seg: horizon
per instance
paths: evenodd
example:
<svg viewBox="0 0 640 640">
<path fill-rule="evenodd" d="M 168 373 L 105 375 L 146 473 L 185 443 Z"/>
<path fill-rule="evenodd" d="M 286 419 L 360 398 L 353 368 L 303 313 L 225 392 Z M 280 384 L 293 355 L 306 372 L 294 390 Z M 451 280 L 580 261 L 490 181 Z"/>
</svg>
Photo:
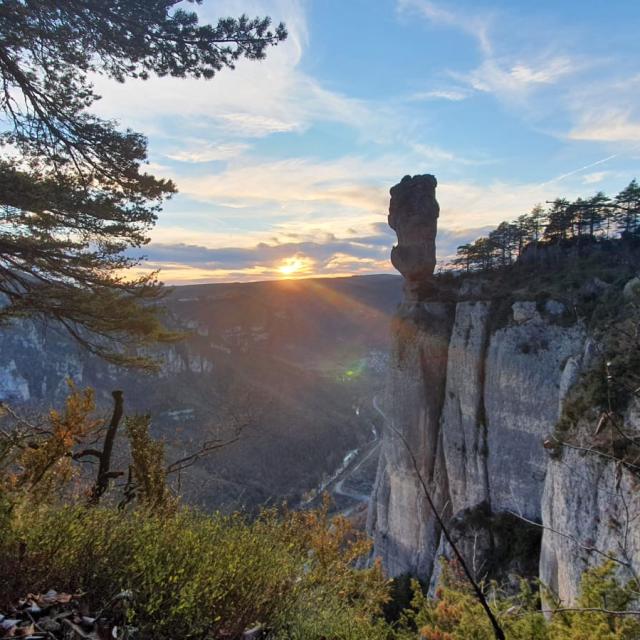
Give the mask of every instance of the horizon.
<svg viewBox="0 0 640 640">
<path fill-rule="evenodd" d="M 211 282 L 212 281 L 192 282 L 185 282 L 174 284 L 164 283 L 167 288 L 171 289 L 179 287 L 196 287 L 208 285 L 223 286 L 241 285 L 283 283 L 303 283 L 307 281 L 320 280 L 344 280 L 352 278 L 369 278 L 384 277 L 402 279 L 402 276 L 394 269 L 390 272 L 379 272 L 339 275 L 306 275 L 270 278 L 251 280 L 230 280 Z"/>
<path fill-rule="evenodd" d="M 213 22 L 222 15 L 268 15 L 287 24 L 289 39 L 268 52 L 264 62 L 239 61 L 235 70 L 223 70 L 212 81 L 159 78 L 120 84 L 97 78 L 98 113 L 115 119 L 149 137 L 149 172 L 175 180 L 180 193 L 165 204 L 149 243 L 140 254 L 148 257 L 142 271 L 161 269 L 160 279 L 170 285 L 393 273 L 388 255 L 396 237 L 386 224 L 389 188 L 407 174 L 433 173 L 439 180 L 437 196 L 441 206 L 438 242 L 439 260 L 447 260 L 459 245 L 474 239 L 502 221 L 528 212 L 534 205 L 558 197 L 588 196 L 600 190 L 613 195 L 636 177 L 640 150 L 640 78 L 633 64 L 640 50 L 632 28 L 640 16 L 640 6 L 622 0 L 595 7 L 572 1 L 559 6 L 548 0 L 535 4 L 497 0 L 382 0 L 376 3 L 297 0 L 228 1 L 195 7 L 203 21 Z"/>
</svg>

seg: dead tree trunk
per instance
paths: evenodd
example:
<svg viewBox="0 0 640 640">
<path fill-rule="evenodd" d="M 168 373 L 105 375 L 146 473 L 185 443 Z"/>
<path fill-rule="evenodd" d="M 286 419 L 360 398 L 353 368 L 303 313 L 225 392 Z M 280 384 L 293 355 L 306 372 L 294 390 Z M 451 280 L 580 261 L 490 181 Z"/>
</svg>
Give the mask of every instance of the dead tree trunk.
<svg viewBox="0 0 640 640">
<path fill-rule="evenodd" d="M 114 401 L 114 408 L 110 423 L 107 429 L 102 450 L 99 456 L 99 466 L 95 483 L 90 493 L 89 503 L 93 505 L 98 504 L 101 498 L 108 488 L 110 479 L 123 475 L 123 472 L 110 470 L 111 460 L 115 439 L 119 425 L 123 415 L 123 392 L 120 390 L 114 390 L 112 394 Z"/>
</svg>

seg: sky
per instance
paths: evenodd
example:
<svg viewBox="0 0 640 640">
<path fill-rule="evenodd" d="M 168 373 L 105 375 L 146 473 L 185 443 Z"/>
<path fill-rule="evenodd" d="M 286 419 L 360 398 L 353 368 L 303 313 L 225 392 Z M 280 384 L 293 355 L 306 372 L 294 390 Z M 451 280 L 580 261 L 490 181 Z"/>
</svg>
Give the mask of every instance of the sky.
<svg viewBox="0 0 640 640">
<path fill-rule="evenodd" d="M 534 205 L 558 197 L 588 196 L 598 191 L 615 194 L 639 174 L 640 146 L 640 1 L 634 0 L 259 0 L 206 0 L 196 9 L 204 22 L 245 13 L 287 23 L 289 39 L 268 51 L 266 61 L 241 61 L 235 70 L 224 70 L 211 80 L 161 78 L 120 84 L 98 79 L 98 112 L 148 136 L 150 173 L 174 179 L 180 192 L 167 202 L 145 250 L 144 269 L 161 269 L 160 280 L 175 284 L 393 272 L 388 256 L 395 237 L 386 222 L 390 187 L 407 174 L 433 173 L 437 178 L 440 207 L 438 257 L 445 263 L 457 246 L 487 232 L 490 227 L 530 211 Z"/>
</svg>

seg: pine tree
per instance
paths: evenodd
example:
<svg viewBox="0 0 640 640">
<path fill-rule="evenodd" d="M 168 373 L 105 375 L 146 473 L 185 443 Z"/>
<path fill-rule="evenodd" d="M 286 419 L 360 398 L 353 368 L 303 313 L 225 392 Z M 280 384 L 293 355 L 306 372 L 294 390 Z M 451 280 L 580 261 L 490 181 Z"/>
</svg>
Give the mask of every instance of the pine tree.
<svg viewBox="0 0 640 640">
<path fill-rule="evenodd" d="M 640 186 L 635 179 L 623 190 L 615 197 L 616 219 L 619 228 L 622 233 L 628 236 L 640 233 Z"/>
<path fill-rule="evenodd" d="M 529 215 L 530 225 L 532 236 L 532 240 L 537 242 L 542 238 L 544 230 L 548 220 L 548 215 L 543 206 L 539 204 L 534 207 Z"/>
<path fill-rule="evenodd" d="M 173 338 L 160 324 L 155 304 L 163 292 L 155 274 L 137 277 L 123 275 L 136 263 L 125 252 L 145 245 L 163 200 L 175 192 L 174 184 L 140 171 L 146 157 L 146 140 L 141 135 L 94 116 L 89 109 L 97 98 L 88 77 L 96 73 L 120 81 L 152 75 L 209 78 L 241 57 L 262 59 L 267 49 L 287 37 L 283 24 L 271 31 L 269 19 L 226 18 L 213 25 L 199 25 L 196 13 L 179 8 L 180 0 L 6 0 L 0 3 L 0 110 L 3 120 L 0 141 L 5 154 L 0 163 L 0 320 L 25 315 L 53 318 L 90 350 L 117 363 L 147 365 L 149 361 L 126 349 Z"/>
<path fill-rule="evenodd" d="M 492 244 L 496 255 L 496 260 L 499 266 L 504 267 L 512 263 L 514 255 L 517 255 L 518 249 L 520 245 L 520 232 L 517 224 L 502 222 L 496 229 L 489 234 L 489 240 Z M 486 247 L 487 252 L 490 247 Z"/>
<path fill-rule="evenodd" d="M 497 247 L 495 241 L 488 237 L 481 237 L 472 243 L 471 248 L 471 262 L 475 267 L 477 269 L 483 271 L 491 270 L 496 265 L 497 259 Z"/>
<path fill-rule="evenodd" d="M 453 260 L 453 264 L 458 266 L 462 266 L 467 273 L 471 270 L 472 258 L 472 247 L 471 243 L 468 243 L 457 247 L 457 257 Z"/>
<path fill-rule="evenodd" d="M 611 214 L 611 202 L 609 197 L 602 192 L 599 192 L 585 202 L 584 213 L 584 221 L 588 230 L 589 237 L 593 238 L 600 233 L 602 229 L 606 224 L 607 220 Z"/>
<path fill-rule="evenodd" d="M 575 207 L 565 199 L 557 199 L 553 202 L 548 214 L 548 221 L 544 233 L 544 238 L 549 241 L 554 242 L 571 238 L 574 234 L 575 215 L 576 211 Z"/>
</svg>

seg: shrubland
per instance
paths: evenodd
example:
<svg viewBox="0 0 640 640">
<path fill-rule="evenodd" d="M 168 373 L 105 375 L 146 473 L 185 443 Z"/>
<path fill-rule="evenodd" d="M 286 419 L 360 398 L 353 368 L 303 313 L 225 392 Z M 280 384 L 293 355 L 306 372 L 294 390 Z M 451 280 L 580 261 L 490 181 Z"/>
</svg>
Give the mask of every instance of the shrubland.
<svg viewBox="0 0 640 640">
<path fill-rule="evenodd" d="M 270 639 L 401 640 L 448 640 L 493 638 L 493 632 L 473 592 L 455 563 L 445 564 L 442 581 L 431 598 L 417 580 L 388 580 L 376 561 L 367 569 L 356 568 L 356 561 L 370 554 L 370 542 L 342 516 L 331 516 L 328 497 L 317 511 L 292 511 L 284 507 L 263 510 L 257 517 L 202 512 L 182 505 L 166 483 L 162 444 L 148 435 L 148 418 L 130 417 L 126 420 L 132 468 L 127 481 L 115 478 L 99 501 L 93 498 L 91 479 L 77 468 L 82 464 L 76 454 L 102 434 L 101 421 L 93 415 L 93 393 L 72 388 L 65 409 L 51 412 L 42 423 L 8 420 L 13 414 L 6 408 L 0 444 L 0 497 L 2 505 L 0 547 L 0 612 L 27 593 L 43 593 L 50 589 L 80 594 L 89 611 L 99 611 L 120 592 L 132 596 L 127 619 L 138 638 L 240 638 L 244 630 L 261 624 Z M 619 580 L 615 565 L 607 564 L 585 573 L 581 599 L 573 610 L 565 610 L 548 598 L 553 616 L 541 612 L 540 586 L 522 580 L 519 593 L 506 592 L 495 582 L 481 583 L 492 609 L 509 639 L 609 638 L 631 640 L 640 634 L 640 614 L 634 614 L 639 585 Z M 122 491 L 133 483 L 136 488 L 125 501 Z"/>
</svg>

